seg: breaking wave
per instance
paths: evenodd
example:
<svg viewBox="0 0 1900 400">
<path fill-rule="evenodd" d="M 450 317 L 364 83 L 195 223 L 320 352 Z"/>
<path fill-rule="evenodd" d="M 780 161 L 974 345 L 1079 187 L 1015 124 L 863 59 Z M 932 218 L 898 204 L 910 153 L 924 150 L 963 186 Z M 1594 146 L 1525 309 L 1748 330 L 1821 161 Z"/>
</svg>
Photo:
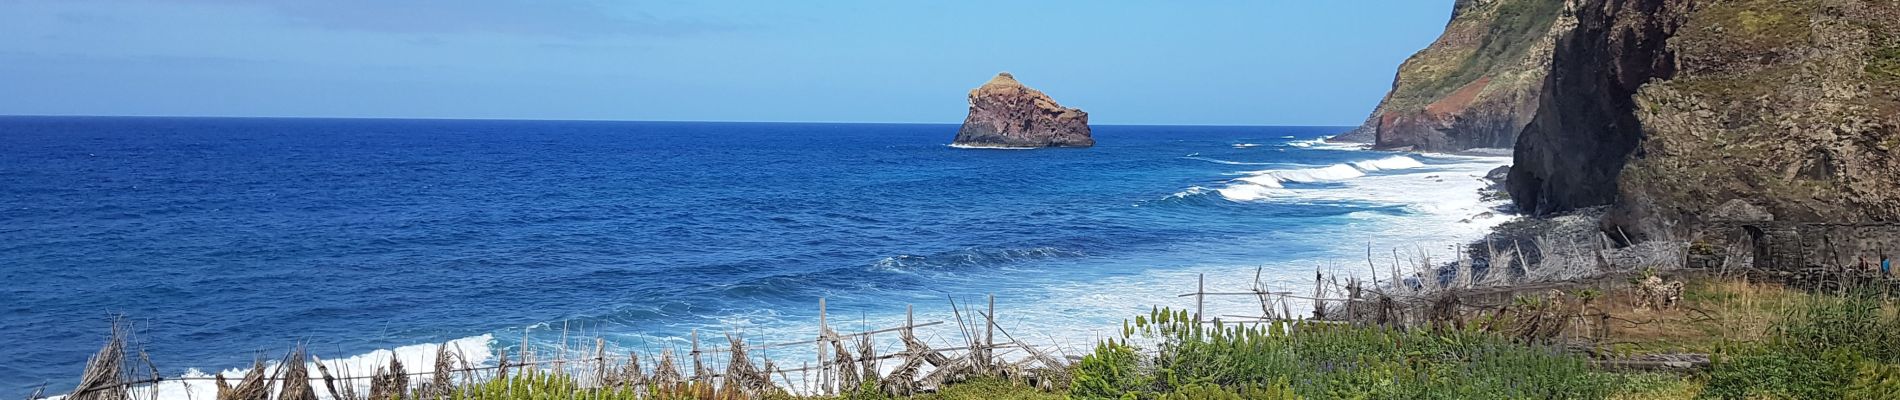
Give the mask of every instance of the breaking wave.
<svg viewBox="0 0 1900 400">
<path fill-rule="evenodd" d="M 1082 252 L 1051 247 L 1015 248 L 974 248 L 969 248 L 928 255 L 919 255 L 903 254 L 881 258 L 873 264 L 875 269 L 890 271 L 912 271 L 951 267 L 976 267 L 997 265 L 1030 260 L 1083 256 Z"/>
<path fill-rule="evenodd" d="M 1183 157 L 1183 158 L 1219 164 L 1230 165 L 1271 165 L 1276 163 L 1252 162 L 1233 161 L 1209 158 L 1191 155 Z"/>
<path fill-rule="evenodd" d="M 1382 159 L 1336 164 L 1325 167 L 1287 170 L 1268 170 L 1249 172 L 1247 176 L 1230 181 L 1229 184 L 1216 191 L 1224 198 L 1235 201 L 1252 201 L 1264 199 L 1282 191 L 1289 184 L 1297 184 L 1347 180 L 1362 177 L 1373 172 L 1399 170 L 1424 167 L 1425 164 L 1407 156 L 1394 156 Z"/>
</svg>

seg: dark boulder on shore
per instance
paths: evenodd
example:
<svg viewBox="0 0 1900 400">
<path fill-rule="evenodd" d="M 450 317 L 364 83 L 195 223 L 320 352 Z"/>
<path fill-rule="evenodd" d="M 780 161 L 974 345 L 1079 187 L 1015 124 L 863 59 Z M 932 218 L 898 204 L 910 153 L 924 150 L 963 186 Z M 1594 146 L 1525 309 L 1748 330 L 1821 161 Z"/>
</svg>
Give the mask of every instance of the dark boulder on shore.
<svg viewBox="0 0 1900 400">
<path fill-rule="evenodd" d="M 1510 170 L 1510 166 L 1508 165 L 1497 167 L 1487 172 L 1484 179 L 1496 185 L 1503 185 L 1508 177 Z"/>
<path fill-rule="evenodd" d="M 1091 147 L 1094 143 L 1088 123 L 1088 114 L 1082 110 L 1063 107 L 1044 93 L 1021 84 L 1009 73 L 1003 72 L 969 93 L 969 113 L 952 145 L 962 147 L 1017 148 L 1060 147 Z"/>
</svg>

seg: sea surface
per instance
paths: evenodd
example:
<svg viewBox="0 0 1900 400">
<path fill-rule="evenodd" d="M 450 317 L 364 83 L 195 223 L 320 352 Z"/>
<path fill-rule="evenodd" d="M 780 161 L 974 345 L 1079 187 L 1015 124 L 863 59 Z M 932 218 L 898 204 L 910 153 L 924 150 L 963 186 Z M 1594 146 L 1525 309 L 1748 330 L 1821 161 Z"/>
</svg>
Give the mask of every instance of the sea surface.
<svg viewBox="0 0 1900 400">
<path fill-rule="evenodd" d="M 1505 217 L 1473 218 L 1499 204 L 1478 201 L 1479 176 L 1507 158 L 1372 152 L 1318 141 L 1344 127 L 1198 126 L 1096 126 L 1097 147 L 1081 149 L 993 150 L 951 148 L 957 125 L 439 120 L 0 117 L 0 398 L 20 398 L 45 383 L 48 393 L 67 392 L 121 315 L 163 375 L 200 375 L 247 368 L 256 357 L 274 358 L 300 342 L 325 359 L 365 360 L 397 354 L 425 354 L 438 343 L 480 356 L 521 346 L 556 346 L 564 337 L 601 337 L 617 350 L 680 348 L 695 328 L 720 339 L 728 331 L 766 342 L 810 339 L 823 298 L 832 324 L 852 328 L 895 326 L 912 304 L 920 320 L 951 320 L 949 300 L 978 301 L 995 294 L 999 317 L 1014 333 L 1055 342 L 1086 343 L 1119 329 L 1119 321 L 1155 306 L 1193 306 L 1175 295 L 1193 291 L 1203 273 L 1210 288 L 1247 289 L 1259 271 L 1270 288 L 1310 291 L 1315 271 L 1365 270 L 1369 249 L 1385 264 L 1394 252 L 1451 254 L 1450 245 L 1473 237 Z M 1212 304 L 1240 314 L 1259 307 L 1243 302 Z"/>
</svg>

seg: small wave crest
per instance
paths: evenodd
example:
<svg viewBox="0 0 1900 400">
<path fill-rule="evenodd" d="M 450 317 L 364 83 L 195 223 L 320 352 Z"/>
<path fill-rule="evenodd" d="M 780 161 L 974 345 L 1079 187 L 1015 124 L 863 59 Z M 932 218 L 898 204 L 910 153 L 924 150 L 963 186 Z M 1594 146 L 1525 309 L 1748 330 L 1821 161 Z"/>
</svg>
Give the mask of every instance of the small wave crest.
<svg viewBox="0 0 1900 400">
<path fill-rule="evenodd" d="M 1206 192 L 1207 188 L 1200 186 L 1193 186 L 1168 196 L 1171 199 L 1177 199 L 1186 198 L 1202 194 Z"/>
<path fill-rule="evenodd" d="M 1425 165 L 1417 160 L 1410 157 L 1402 156 L 1395 156 L 1382 159 L 1354 162 L 1353 166 L 1361 170 L 1368 171 L 1374 171 L 1408 169 L 1424 167 Z"/>
<path fill-rule="evenodd" d="M 1285 191 L 1286 185 L 1290 183 L 1311 183 L 1346 180 L 1365 176 L 1373 172 L 1399 170 L 1423 167 L 1426 166 L 1417 160 L 1406 156 L 1394 156 L 1386 158 L 1337 164 L 1324 167 L 1287 170 L 1268 170 L 1249 172 L 1247 176 L 1235 179 L 1223 188 L 1216 190 L 1222 197 L 1235 201 L 1252 201 L 1261 200 Z"/>
<path fill-rule="evenodd" d="M 1364 150 L 1368 148 L 1368 145 L 1360 143 L 1338 143 L 1330 142 L 1325 138 L 1314 138 L 1316 139 L 1295 140 L 1284 143 L 1288 146 L 1302 148 L 1328 149 L 1343 150 Z"/>
<path fill-rule="evenodd" d="M 1234 161 L 1195 156 L 1195 155 L 1184 156 L 1183 158 L 1225 165 L 1270 165 L 1275 163 L 1250 162 Z"/>
<path fill-rule="evenodd" d="M 986 248 L 975 247 L 929 255 L 919 255 L 903 254 L 881 258 L 872 264 L 875 269 L 887 271 L 906 272 L 955 267 L 974 267 L 998 265 L 1016 262 L 1054 258 L 1083 256 L 1082 252 L 1051 247 L 1015 248 Z"/>
</svg>

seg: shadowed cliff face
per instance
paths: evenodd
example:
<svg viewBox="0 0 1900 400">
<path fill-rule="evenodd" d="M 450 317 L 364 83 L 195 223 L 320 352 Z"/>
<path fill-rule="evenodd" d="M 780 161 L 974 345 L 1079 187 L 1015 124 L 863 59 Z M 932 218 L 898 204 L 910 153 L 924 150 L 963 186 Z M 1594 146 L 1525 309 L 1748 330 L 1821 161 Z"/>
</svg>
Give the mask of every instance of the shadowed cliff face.
<svg viewBox="0 0 1900 400">
<path fill-rule="evenodd" d="M 1692 234 L 1698 225 L 1738 214 L 1789 221 L 1867 222 L 1900 219 L 1900 139 L 1900 2 L 1888 0 L 1581 0 L 1575 9 L 1579 27 L 1558 41 L 1536 116 L 1518 139 L 1508 188 L 1521 209 L 1543 214 L 1605 204 L 1614 205 L 1604 222 L 1636 235 Z"/>
<path fill-rule="evenodd" d="M 1513 200 L 1521 209 L 1538 215 L 1612 203 L 1616 198 L 1615 181 L 1643 133 L 1634 113 L 1633 96 L 1641 85 L 1653 79 L 1673 76 L 1673 58 L 1664 42 L 1679 24 L 1674 17 L 1657 13 L 1677 13 L 1681 0 L 1586 0 L 1577 6 L 1578 27 L 1559 38 L 1536 115 L 1515 142 L 1513 170 L 1507 180 Z"/>
<path fill-rule="evenodd" d="M 1063 107 L 1044 93 L 1028 87 L 1015 80 L 1011 74 L 1004 72 L 969 93 L 969 113 L 953 143 L 960 146 L 1025 148 L 1032 147 L 1088 147 L 1094 145 L 1087 119 L 1087 113 L 1078 109 Z"/>
<path fill-rule="evenodd" d="M 1482 147 L 1509 147 L 1534 114 L 1556 36 L 1572 25 L 1564 14 L 1564 0 L 1459 0 L 1444 34 L 1436 41 L 1401 64 L 1392 89 L 1362 127 L 1334 138 L 1339 141 L 1371 141 L 1379 148 L 1430 151 L 1451 151 Z"/>
</svg>

